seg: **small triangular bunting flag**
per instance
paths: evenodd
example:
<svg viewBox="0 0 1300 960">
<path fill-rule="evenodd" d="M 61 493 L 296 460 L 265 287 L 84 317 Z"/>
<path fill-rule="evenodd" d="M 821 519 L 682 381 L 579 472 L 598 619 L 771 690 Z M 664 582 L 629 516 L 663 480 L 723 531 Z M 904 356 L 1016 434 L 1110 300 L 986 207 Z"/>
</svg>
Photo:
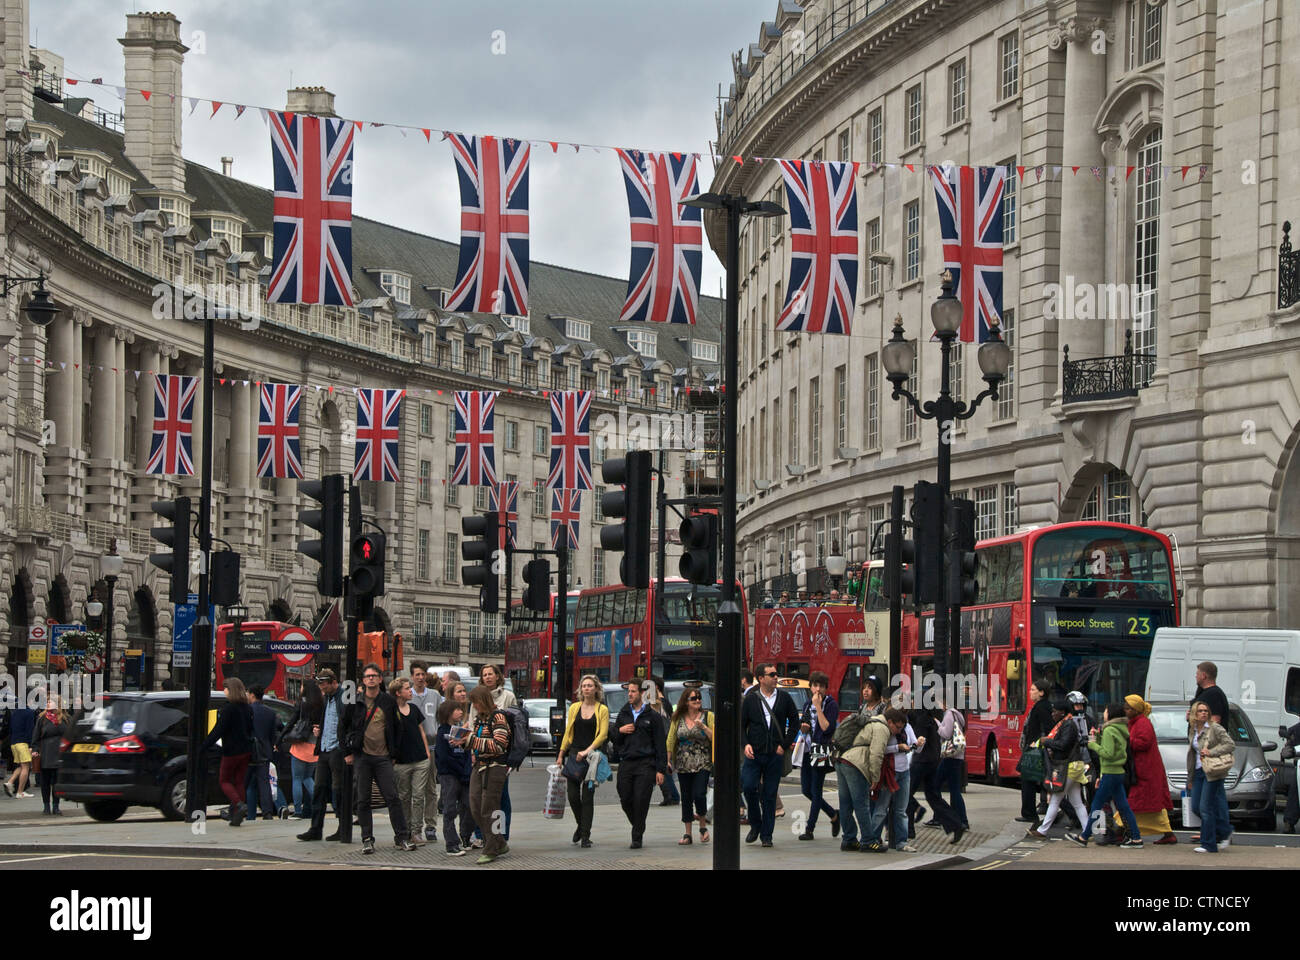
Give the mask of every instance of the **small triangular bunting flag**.
<svg viewBox="0 0 1300 960">
<path fill-rule="evenodd" d="M 139 90 L 141 95 L 147 102 L 151 97 L 151 91 L 145 90 Z"/>
</svg>

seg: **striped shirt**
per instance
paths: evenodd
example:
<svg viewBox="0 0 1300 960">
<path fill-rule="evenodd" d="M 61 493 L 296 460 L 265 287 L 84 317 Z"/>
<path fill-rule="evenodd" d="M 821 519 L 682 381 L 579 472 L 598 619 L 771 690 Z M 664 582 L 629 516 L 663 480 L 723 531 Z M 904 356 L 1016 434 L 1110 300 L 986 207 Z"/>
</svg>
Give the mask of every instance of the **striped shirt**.
<svg viewBox="0 0 1300 960">
<path fill-rule="evenodd" d="M 497 710 L 487 719 L 480 718 L 469 744 L 472 751 L 474 764 L 484 764 L 503 763 L 509 748 L 510 726 L 505 714 Z"/>
</svg>

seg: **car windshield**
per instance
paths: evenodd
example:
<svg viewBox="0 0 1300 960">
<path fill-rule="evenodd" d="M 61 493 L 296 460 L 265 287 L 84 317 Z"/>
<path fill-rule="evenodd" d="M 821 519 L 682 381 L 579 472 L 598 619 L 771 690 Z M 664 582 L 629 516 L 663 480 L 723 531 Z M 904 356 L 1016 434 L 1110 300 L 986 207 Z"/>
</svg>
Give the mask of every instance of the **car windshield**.
<svg viewBox="0 0 1300 960">
<path fill-rule="evenodd" d="M 1150 716 L 1158 741 L 1163 742 L 1187 742 L 1189 737 L 1188 725 L 1186 719 L 1187 708 L 1183 705 L 1162 705 L 1154 707 Z M 1234 706 L 1230 711 L 1229 721 L 1224 725 L 1236 744 L 1253 745 L 1260 743 L 1248 718 Z"/>
</svg>

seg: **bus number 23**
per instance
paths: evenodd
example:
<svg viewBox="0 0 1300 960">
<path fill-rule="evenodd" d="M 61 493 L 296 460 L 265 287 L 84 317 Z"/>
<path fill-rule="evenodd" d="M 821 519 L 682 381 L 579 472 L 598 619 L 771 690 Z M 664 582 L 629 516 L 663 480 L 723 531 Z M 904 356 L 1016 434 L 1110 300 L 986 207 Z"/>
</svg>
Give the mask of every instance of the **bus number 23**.
<svg viewBox="0 0 1300 960">
<path fill-rule="evenodd" d="M 1129 636 L 1148 636 L 1151 632 L 1151 628 L 1150 617 L 1145 616 L 1141 617 L 1131 617 L 1127 618 L 1128 629 L 1127 632 Z"/>
</svg>

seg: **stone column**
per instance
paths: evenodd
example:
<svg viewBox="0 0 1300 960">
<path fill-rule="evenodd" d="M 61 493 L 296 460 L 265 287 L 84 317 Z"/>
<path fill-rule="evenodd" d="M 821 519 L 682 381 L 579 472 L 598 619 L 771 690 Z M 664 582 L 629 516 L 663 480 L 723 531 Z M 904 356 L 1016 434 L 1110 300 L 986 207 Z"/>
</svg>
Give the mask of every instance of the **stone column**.
<svg viewBox="0 0 1300 960">
<path fill-rule="evenodd" d="M 128 334 L 126 330 L 119 328 L 116 333 L 113 383 L 116 425 L 115 444 L 115 460 L 124 461 L 128 455 L 126 448 L 126 432 L 127 416 L 126 401 L 128 372 L 126 363 Z"/>
<path fill-rule="evenodd" d="M 260 540 L 257 508 L 256 451 L 256 418 L 253 402 L 253 392 L 256 388 L 241 377 L 227 381 L 232 392 L 229 424 L 230 454 L 226 524 L 234 540 L 246 544 L 255 544 Z"/>
<path fill-rule="evenodd" d="M 75 388 L 82 374 L 77 365 L 75 344 L 81 333 L 81 324 L 76 316 L 69 316 L 55 320 L 50 329 L 47 356 L 56 366 L 56 370 L 46 379 L 45 411 L 55 424 L 55 435 L 52 444 L 45 448 L 45 497 L 47 506 L 58 512 L 75 513 L 81 501 L 80 472 L 81 411 L 79 404 L 80 391 Z"/>
<path fill-rule="evenodd" d="M 134 457 L 134 471 L 135 481 L 132 493 L 132 512 L 134 526 L 145 528 L 163 522 L 152 514 L 151 505 L 154 500 L 170 499 L 170 491 L 164 478 L 146 473 L 151 445 L 154 412 L 155 374 L 164 374 L 166 361 L 157 343 L 147 343 L 141 346 L 137 360 L 140 376 L 136 383 L 136 412 L 137 420 L 136 449 L 128 454 Z M 155 595 L 165 596 L 166 588 L 159 590 L 155 583 Z"/>
<path fill-rule="evenodd" d="M 90 518 L 111 523 L 114 518 L 114 470 L 119 461 L 117 456 L 120 443 L 120 426 L 117 420 L 118 403 L 116 395 L 118 378 L 113 369 L 117 364 L 117 341 L 114 329 L 110 324 L 97 323 L 94 330 L 93 363 L 91 374 L 91 416 L 90 455 L 85 501 Z"/>
<path fill-rule="evenodd" d="M 1105 192 L 1088 170 L 1092 166 L 1106 164 L 1101 152 L 1101 140 L 1095 130 L 1095 118 L 1106 93 L 1107 56 L 1095 52 L 1098 32 L 1106 34 L 1106 48 L 1114 38 L 1110 23 L 1099 16 L 1088 16 L 1080 9 L 1090 5 L 1080 2 L 1074 6 L 1080 12 L 1059 22 L 1048 37 L 1051 50 L 1065 49 L 1066 73 L 1063 94 L 1060 267 L 1059 281 L 1068 299 L 1070 291 L 1105 281 Z M 1102 356 L 1105 346 L 1105 321 L 1093 318 L 1066 321 L 1074 305 L 1067 303 L 1065 315 L 1056 317 L 1059 330 L 1069 330 L 1062 337 L 1076 359 Z M 1072 173 L 1071 166 L 1081 166 L 1079 174 Z"/>
</svg>

